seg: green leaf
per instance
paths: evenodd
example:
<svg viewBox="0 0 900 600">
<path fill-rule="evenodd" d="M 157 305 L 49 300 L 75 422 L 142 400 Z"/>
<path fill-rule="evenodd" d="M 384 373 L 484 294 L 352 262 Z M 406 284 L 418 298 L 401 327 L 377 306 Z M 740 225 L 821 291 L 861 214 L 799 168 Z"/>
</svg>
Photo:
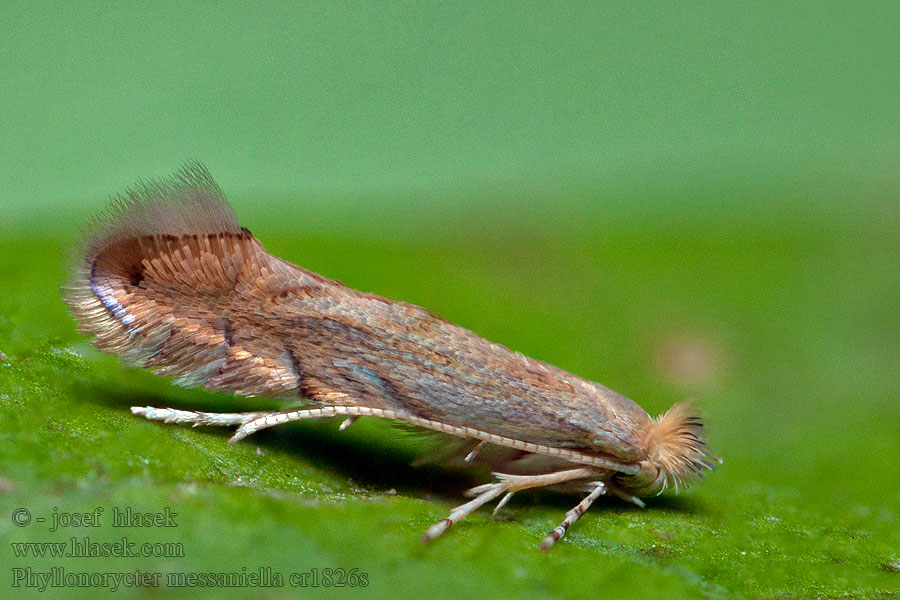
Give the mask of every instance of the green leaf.
<svg viewBox="0 0 900 600">
<path fill-rule="evenodd" d="M 488 475 L 409 466 L 424 444 L 370 418 L 338 434 L 335 422 L 289 425 L 262 432 L 232 447 L 224 429 L 179 427 L 143 421 L 129 414 L 132 404 L 233 411 L 273 407 L 277 404 L 183 389 L 98 353 L 76 333 L 57 292 L 64 275 L 60 251 L 73 242 L 72 235 L 0 239 L 0 348 L 7 356 L 0 364 L 0 553 L 9 583 L 17 572 L 159 572 L 161 588 L 172 573 L 280 573 L 284 585 L 263 590 L 264 598 L 293 595 L 289 575 L 339 569 L 365 575 L 366 588 L 306 588 L 324 597 L 401 597 L 427 590 L 449 597 L 711 597 L 886 597 L 900 590 L 900 448 L 897 376 L 900 347 L 896 303 L 900 291 L 894 230 L 863 208 L 851 216 L 819 212 L 799 202 L 737 215 L 702 198 L 685 198 L 679 212 L 645 213 L 641 209 L 572 202 L 528 216 L 497 208 L 491 221 L 479 219 L 477 205 L 435 215 L 411 229 L 395 225 L 415 221 L 405 213 L 349 215 L 337 236 L 317 234 L 333 216 L 313 206 L 277 220 L 241 215 L 271 252 L 355 287 L 420 304 L 493 340 L 608 385 L 635 399 L 654 414 L 687 396 L 703 408 L 712 447 L 725 463 L 702 484 L 677 497 L 650 498 L 644 510 L 602 497 L 547 556 L 537 551 L 540 540 L 579 499 L 551 494 L 520 494 L 493 520 L 484 508 L 426 547 L 418 542 L 422 532 L 456 505 L 466 487 L 486 481 Z M 14 556 L 13 542 L 64 542 L 85 536 L 96 542 L 173 543 L 183 557 L 40 558 Z M 114 508 L 143 512 L 172 511 L 177 527 L 117 528 L 111 525 Z M 49 529 L 55 514 L 89 513 L 103 508 L 101 526 Z M 18 507 L 47 520 L 18 527 L 11 520 Z M 90 595 L 92 588 L 50 587 L 49 593 Z M 180 588 L 186 597 L 219 593 L 222 588 Z M 128 586 L 119 597 L 141 597 L 147 589 Z"/>
</svg>

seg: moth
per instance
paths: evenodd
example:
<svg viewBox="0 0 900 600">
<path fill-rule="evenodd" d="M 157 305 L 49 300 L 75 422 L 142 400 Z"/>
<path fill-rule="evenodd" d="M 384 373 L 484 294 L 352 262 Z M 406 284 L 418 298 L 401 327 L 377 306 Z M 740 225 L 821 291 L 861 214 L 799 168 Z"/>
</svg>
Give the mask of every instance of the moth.
<svg viewBox="0 0 900 600">
<path fill-rule="evenodd" d="M 606 387 L 491 342 L 420 307 L 361 292 L 267 253 L 260 241 L 240 225 L 216 183 L 201 164 L 189 164 L 167 179 L 142 183 L 116 198 L 106 212 L 92 220 L 63 293 L 81 332 L 91 337 L 95 347 L 181 384 L 253 397 L 275 397 L 294 401 L 286 411 L 215 413 L 152 407 L 132 407 L 132 413 L 152 420 L 197 425 L 237 426 L 232 443 L 265 428 L 308 418 L 343 417 L 342 429 L 361 416 L 395 420 L 466 440 L 465 462 L 476 460 L 486 445 L 499 452 L 492 461 L 495 481 L 468 490 L 472 498 L 426 530 L 422 541 L 432 540 L 481 506 L 499 497 L 498 510 L 519 490 L 539 487 L 587 494 L 543 540 L 540 547 L 546 552 L 601 495 L 609 493 L 643 507 L 640 498 L 687 486 L 713 467 L 716 460 L 708 451 L 699 417 L 683 403 L 655 419 L 630 399 Z"/>
</svg>

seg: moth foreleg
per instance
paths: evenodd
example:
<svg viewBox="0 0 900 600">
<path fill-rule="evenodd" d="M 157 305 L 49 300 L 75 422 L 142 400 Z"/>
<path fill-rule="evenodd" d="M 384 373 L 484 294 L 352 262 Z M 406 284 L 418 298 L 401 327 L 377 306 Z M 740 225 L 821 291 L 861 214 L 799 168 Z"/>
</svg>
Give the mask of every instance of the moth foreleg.
<svg viewBox="0 0 900 600">
<path fill-rule="evenodd" d="M 537 475 L 518 475 L 499 473 L 493 473 L 498 481 L 473 488 L 467 491 L 466 495 L 475 496 L 474 499 L 453 509 L 449 516 L 433 524 L 424 534 L 422 538 L 423 543 L 430 541 L 444 533 L 448 529 L 483 505 L 500 495 L 505 493 L 498 506 L 500 508 L 518 491 L 531 488 L 550 486 L 569 481 L 597 476 L 598 472 L 593 469 L 584 467 Z"/>
<path fill-rule="evenodd" d="M 177 424 L 191 424 L 195 427 L 203 425 L 222 426 L 240 425 L 271 413 L 269 412 L 220 413 L 183 410 L 171 408 L 143 407 L 135 406 L 131 408 L 132 414 L 144 417 L 149 420 L 160 421 Z"/>
<path fill-rule="evenodd" d="M 481 492 L 472 500 L 453 509 L 447 517 L 433 524 L 422 536 L 422 542 L 426 543 L 434 539 L 442 534 L 453 525 L 461 520 L 473 512 L 481 506 L 497 497 L 506 490 L 503 483 L 498 482 L 484 486 L 480 486 Z"/>
<path fill-rule="evenodd" d="M 590 483 L 593 489 L 580 503 L 566 513 L 565 517 L 562 523 L 545 536 L 539 548 L 544 552 L 550 550 L 557 541 L 566 533 L 567 529 L 583 515 L 597 498 L 605 493 L 607 488 L 603 482 L 598 481 Z"/>
</svg>

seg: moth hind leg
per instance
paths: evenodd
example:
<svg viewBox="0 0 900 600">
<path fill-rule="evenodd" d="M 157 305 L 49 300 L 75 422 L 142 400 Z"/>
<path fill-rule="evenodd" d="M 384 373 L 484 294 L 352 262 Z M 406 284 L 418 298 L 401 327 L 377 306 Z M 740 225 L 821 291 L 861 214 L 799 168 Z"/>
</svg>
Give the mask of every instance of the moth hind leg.
<svg viewBox="0 0 900 600">
<path fill-rule="evenodd" d="M 497 481 L 470 489 L 466 494 L 476 498 L 453 509 L 448 516 L 433 524 L 422 536 L 422 542 L 426 543 L 438 537 L 455 524 L 485 504 L 505 493 L 494 512 L 501 507 L 518 491 L 526 489 L 551 486 L 579 479 L 592 478 L 596 479 L 600 474 L 597 470 L 585 467 L 577 468 L 536 475 L 519 475 L 499 473 L 494 473 Z M 596 488 L 605 491 L 605 485 L 601 482 L 596 482 Z M 602 491 L 595 495 L 601 495 Z"/>
</svg>

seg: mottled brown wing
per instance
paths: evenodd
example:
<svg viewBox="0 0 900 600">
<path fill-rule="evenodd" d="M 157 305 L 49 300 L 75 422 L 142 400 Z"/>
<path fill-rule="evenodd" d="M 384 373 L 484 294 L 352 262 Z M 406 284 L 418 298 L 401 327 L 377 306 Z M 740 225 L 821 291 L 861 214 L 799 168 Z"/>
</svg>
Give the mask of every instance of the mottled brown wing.
<svg viewBox="0 0 900 600">
<path fill-rule="evenodd" d="M 200 385 L 245 395 L 289 396 L 296 394 L 298 383 L 289 357 L 260 352 L 252 331 L 237 336 L 233 328 L 230 307 L 241 294 L 247 302 L 270 282 L 276 284 L 279 275 L 259 262 L 258 257 L 265 253 L 260 244 L 242 228 L 204 167 L 194 164 L 167 181 L 147 183 L 117 199 L 107 213 L 95 219 L 79 251 L 79 260 L 63 293 L 83 333 L 92 336 L 94 344 L 103 351 L 117 354 L 129 363 L 150 369 L 183 385 Z M 322 285 L 321 281 L 311 277 L 311 284 Z"/>
<path fill-rule="evenodd" d="M 101 349 L 181 383 L 250 396 L 286 397 L 307 402 L 374 409 L 462 437 L 477 437 L 471 430 L 485 432 L 509 447 L 540 445 L 545 455 L 555 448 L 587 452 L 637 476 L 630 486 L 649 493 L 694 478 L 709 462 L 696 417 L 681 408 L 655 423 L 635 402 L 603 386 L 522 355 L 439 318 L 420 307 L 357 291 L 270 255 L 249 232 L 241 227 L 207 171 L 193 164 L 166 181 L 146 183 L 117 199 L 110 210 L 94 222 L 64 293 L 81 330 Z"/>
</svg>

